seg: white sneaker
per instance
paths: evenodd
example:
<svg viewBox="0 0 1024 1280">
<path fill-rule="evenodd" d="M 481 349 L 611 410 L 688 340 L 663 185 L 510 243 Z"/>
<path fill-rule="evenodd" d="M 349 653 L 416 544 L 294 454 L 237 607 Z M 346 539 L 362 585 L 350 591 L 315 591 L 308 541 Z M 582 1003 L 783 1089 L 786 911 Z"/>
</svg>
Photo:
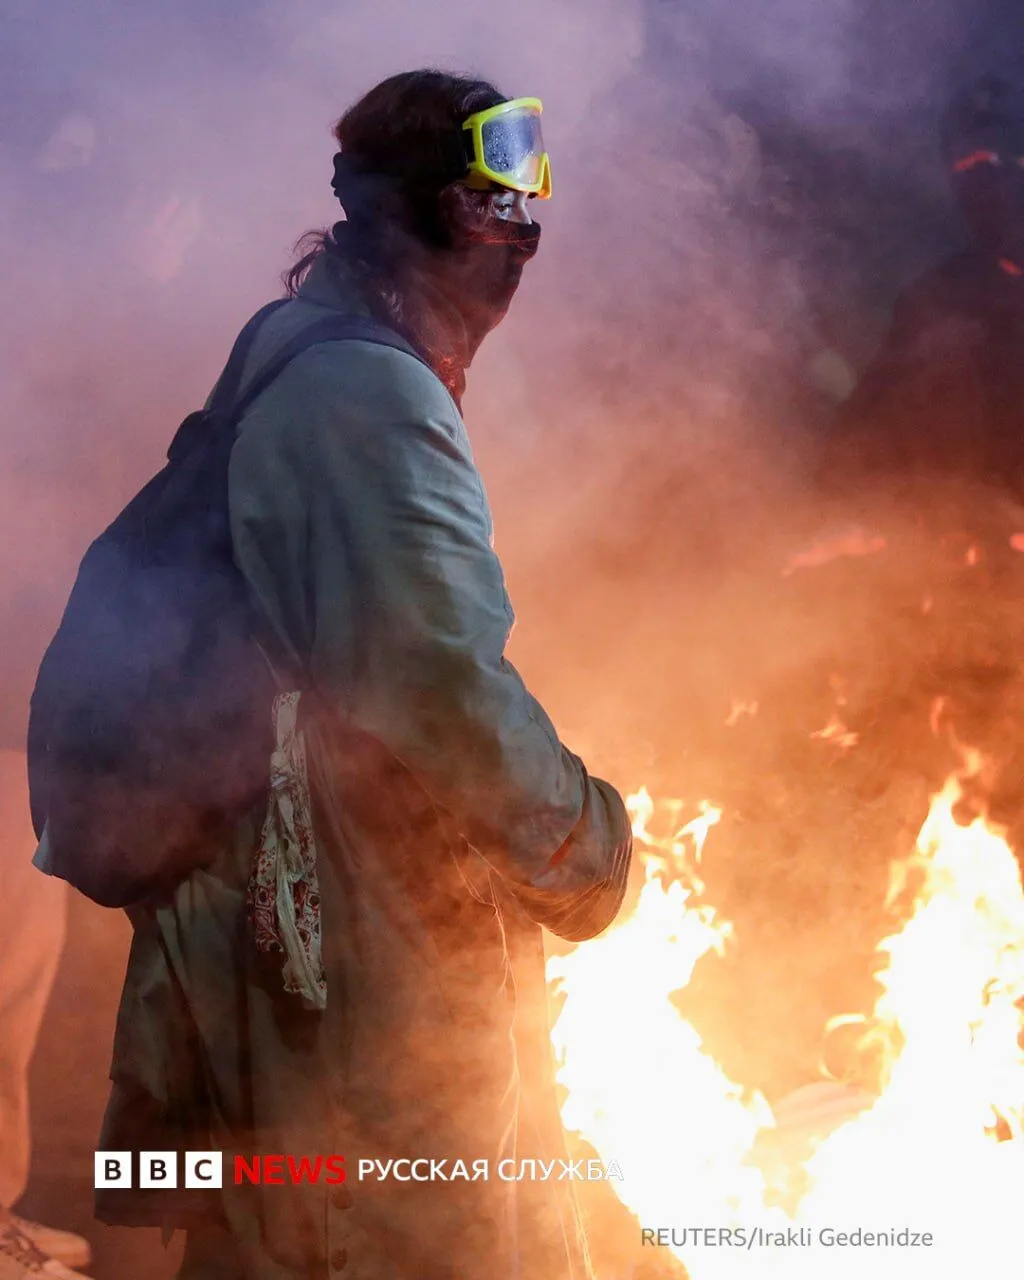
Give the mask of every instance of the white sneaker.
<svg viewBox="0 0 1024 1280">
<path fill-rule="evenodd" d="M 40 1250 L 7 1213 L 0 1211 L 0 1280 L 86 1280 L 80 1272 L 71 1270 L 61 1262 Z"/>
</svg>

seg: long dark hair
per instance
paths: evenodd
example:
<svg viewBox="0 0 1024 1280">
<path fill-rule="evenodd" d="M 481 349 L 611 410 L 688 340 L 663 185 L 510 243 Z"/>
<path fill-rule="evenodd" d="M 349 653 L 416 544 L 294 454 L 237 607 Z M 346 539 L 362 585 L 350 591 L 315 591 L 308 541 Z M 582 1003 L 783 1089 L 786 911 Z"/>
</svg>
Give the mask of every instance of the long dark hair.
<svg viewBox="0 0 1024 1280">
<path fill-rule="evenodd" d="M 332 133 L 350 172 L 377 181 L 376 198 L 364 209 L 345 207 L 349 221 L 359 221 L 361 248 L 375 259 L 375 272 L 389 267 L 389 230 L 425 235 L 436 219 L 438 194 L 461 173 L 453 169 L 452 144 L 458 142 L 461 123 L 470 115 L 507 99 L 488 81 L 427 69 L 397 74 L 381 82 L 350 108 L 337 123 Z M 299 257 L 283 277 L 289 296 L 294 296 L 313 263 L 325 253 L 339 252 L 339 227 L 305 233 L 294 248 Z"/>
</svg>

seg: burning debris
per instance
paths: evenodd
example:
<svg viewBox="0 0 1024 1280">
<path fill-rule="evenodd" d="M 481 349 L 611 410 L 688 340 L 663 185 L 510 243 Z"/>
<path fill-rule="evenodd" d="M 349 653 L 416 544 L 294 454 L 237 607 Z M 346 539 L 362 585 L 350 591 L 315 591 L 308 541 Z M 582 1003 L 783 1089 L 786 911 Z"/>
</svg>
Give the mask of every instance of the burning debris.
<svg viewBox="0 0 1024 1280">
<path fill-rule="evenodd" d="M 855 732 L 851 732 L 834 712 L 828 723 L 823 729 L 812 732 L 812 739 L 833 743 L 839 750 L 847 750 L 857 745 L 860 736 Z"/>
<path fill-rule="evenodd" d="M 745 701 L 734 699 L 728 716 L 725 722 L 727 727 L 733 727 L 745 716 L 753 716 L 757 714 L 759 705 L 757 701 Z"/>
<path fill-rule="evenodd" d="M 869 533 L 859 527 L 833 537 L 826 538 L 812 546 L 793 555 L 786 563 L 782 571 L 783 577 L 789 577 L 798 570 L 821 567 L 843 558 L 857 558 L 877 554 L 886 549 L 886 539 L 879 535 Z"/>
<path fill-rule="evenodd" d="M 998 1279 L 1020 1272 L 1015 1227 L 1024 1181 L 1024 902 L 1020 869 L 1003 831 L 977 815 L 964 825 L 956 816 L 984 766 L 979 754 L 965 751 L 963 764 L 934 798 L 912 853 L 892 867 L 889 901 L 903 923 L 878 945 L 880 993 L 856 1045 L 871 1072 L 870 1088 L 812 1083 L 775 1105 L 729 1078 L 673 1003 L 703 957 L 732 943 L 732 928 L 706 900 L 699 868 L 702 851 L 722 813 L 707 803 L 685 824 L 683 805 L 656 805 L 644 789 L 629 800 L 646 879 L 633 910 L 605 935 L 549 962 L 548 980 L 563 1003 L 553 1034 L 565 1096 L 564 1125 L 624 1172 L 614 1191 L 641 1226 L 677 1227 L 664 1249 L 693 1279 L 861 1276 L 865 1271 L 894 1280 L 954 1274 L 959 1266 Z M 803 1229 L 807 1244 L 794 1248 L 705 1248 L 677 1229 L 686 1223 L 774 1234 Z M 823 1229 L 908 1229 L 933 1237 L 931 1248 L 836 1249 L 820 1242 Z"/>
<path fill-rule="evenodd" d="M 857 745 L 861 735 L 848 729 L 839 712 L 847 705 L 848 700 L 844 690 L 844 682 L 840 676 L 832 675 L 829 680 L 835 699 L 835 706 L 825 727 L 810 734 L 811 739 L 830 743 L 841 751 L 846 751 Z"/>
</svg>

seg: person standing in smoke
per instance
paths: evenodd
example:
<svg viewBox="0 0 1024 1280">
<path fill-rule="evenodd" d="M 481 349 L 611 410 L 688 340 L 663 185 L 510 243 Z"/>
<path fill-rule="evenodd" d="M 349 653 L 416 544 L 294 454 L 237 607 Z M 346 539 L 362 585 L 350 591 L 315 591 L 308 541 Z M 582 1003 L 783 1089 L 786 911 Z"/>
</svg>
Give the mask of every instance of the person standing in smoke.
<svg viewBox="0 0 1024 1280">
<path fill-rule="evenodd" d="M 28 1188 L 33 1146 L 39 1146 L 29 1095 L 30 1070 L 64 948 L 68 898 L 66 886 L 38 875 L 30 861 L 35 842 L 28 814 L 28 783 L 24 739 L 24 706 L 27 701 L 35 635 L 34 598 L 39 562 L 15 552 L 21 540 L 12 534 L 0 584 L 6 628 L 4 685 L 0 698 L 0 1096 L 0 1280 L 74 1280 L 91 1259 L 90 1243 L 76 1234 L 24 1218 L 14 1211 Z M 80 104 L 36 75 L 35 61 L 19 44 L 17 19 L 5 26 L 5 39 L 0 46 L 0 225 L 5 233 L 0 244 L 0 269 L 12 295 L 20 291 L 15 269 L 38 247 L 26 227 L 48 226 L 48 214 L 59 206 L 64 223 L 69 204 L 81 213 L 83 190 L 75 182 L 90 161 L 94 127 Z M 14 423 L 21 419 L 15 333 L 25 336 L 32 321 L 24 315 L 6 331 L 0 324 L 0 348 L 4 359 L 2 416 L 11 441 Z M 33 488 L 21 468 L 11 462 L 5 469 L 2 499 L 10 528 L 25 531 Z M 55 1052 L 46 1069 L 64 1106 L 73 1105 L 74 1084 L 61 1076 L 65 1063 Z M 34 483 L 41 489 L 49 482 L 32 469 Z M 48 488 L 48 512 L 55 508 L 51 484 Z M 32 278 L 37 283 L 46 272 L 40 267 Z M 53 1149 L 53 1134 L 40 1145 Z"/>
<path fill-rule="evenodd" d="M 67 906 L 66 886 L 39 876 L 32 867 L 29 855 L 35 841 L 29 824 L 25 752 L 0 745 L 0 817 L 4 839 L 0 851 L 0 1111 L 0 1280 L 73 1280 L 81 1273 L 71 1269 L 87 1265 L 92 1254 L 86 1240 L 69 1232 L 26 1220 L 11 1211 L 27 1187 L 31 1152 L 29 1068 L 63 948 Z"/>
<path fill-rule="evenodd" d="M 886 553 L 843 570 L 847 605 L 860 610 L 860 626 L 871 639 L 860 655 L 877 654 L 873 685 L 884 679 L 917 721 L 927 717 L 927 704 L 941 698 L 958 733 L 999 760 L 1001 781 L 992 782 L 991 813 L 1024 838 L 1024 802 L 1019 785 L 1024 706 L 1016 644 L 1024 542 L 1024 63 L 991 72 L 955 96 L 942 123 L 942 152 L 969 237 L 965 248 L 927 273 L 898 299 L 888 341 L 840 413 L 826 444 L 820 479 L 827 495 L 888 543 Z"/>
<path fill-rule="evenodd" d="M 849 1083 L 874 1089 L 877 1065 L 839 1031 L 825 1035 L 826 1022 L 837 1014 L 868 1012 L 874 1006 L 878 940 L 893 932 L 893 918 L 884 909 L 892 862 L 910 855 L 933 794 L 963 761 L 955 741 L 977 748 L 992 760 L 968 802 L 1010 828 L 1013 847 L 1024 852 L 1024 685 L 1020 657 L 1024 530 L 1024 73 L 1023 69 L 988 75 L 956 95 L 942 121 L 942 153 L 969 236 L 963 249 L 929 270 L 897 299 L 890 332 L 879 353 L 829 424 L 809 502 L 796 505 L 788 563 L 771 569 L 771 623 L 792 638 L 792 652 L 755 686 L 759 715 L 728 731 L 731 778 L 716 795 L 726 813 L 719 838 L 732 832 L 743 873 L 717 903 L 745 942 L 708 978 L 707 1008 L 740 1010 L 717 1035 L 738 1062 L 737 1078 L 753 1079 L 773 1101 L 815 1081 L 821 1062 Z M 747 1008 L 754 981 L 789 998 Z M 766 902 L 772 910 L 755 913 L 748 905 Z M 787 1035 L 776 1034 L 783 1013 Z"/>
<path fill-rule="evenodd" d="M 241 388 L 293 337 L 328 313 L 376 317 L 404 337 L 424 359 L 364 341 L 329 342 L 299 355 L 242 418 L 231 461 L 229 504 L 234 550 L 262 629 L 306 692 L 278 699 L 278 789 L 210 869 L 192 875 L 167 907 L 133 913 L 135 935 L 118 1024 L 102 1150 L 225 1151 L 222 1190 L 99 1190 L 96 1213 L 106 1223 L 186 1229 L 182 1280 L 351 1276 L 355 1280 L 575 1280 L 591 1273 L 570 1181 L 504 1181 L 498 1164 L 565 1155 L 551 1065 L 541 926 L 571 941 L 592 937 L 613 922 L 624 896 L 631 852 L 630 824 L 620 796 L 562 745 L 550 720 L 503 655 L 513 621 L 484 492 L 460 413 L 467 369 L 485 336 L 502 320 L 540 239 L 529 198 L 551 193 L 536 99 L 506 100 L 490 83 L 427 70 L 394 76 L 372 90 L 340 119 L 333 187 L 347 218 L 315 239 L 288 277 L 290 300 L 262 322 Z M 344 1156 L 343 1184 L 235 1185 L 232 1155 Z M 430 1178 L 359 1177 L 360 1160 L 420 1159 Z M 301 874 L 285 866 L 286 828 L 304 857 Z M 487 1161 L 488 1176 L 461 1178 L 454 1163 Z"/>
<path fill-rule="evenodd" d="M 970 239 L 967 247 L 917 280 L 898 300 L 888 340 L 837 418 L 827 451 L 823 477 L 846 490 L 854 476 L 886 488 L 896 482 L 947 478 L 1007 488 L 1017 500 L 1024 496 L 1024 147 L 1024 66 L 986 76 L 958 96 L 949 107 L 943 129 L 943 155 Z"/>
<path fill-rule="evenodd" d="M 838 1012 L 868 1012 L 878 995 L 870 981 L 878 940 L 892 931 L 892 918 L 883 912 L 892 861 L 910 854 L 933 795 L 964 762 L 957 742 L 979 749 L 991 763 L 970 783 L 963 817 L 973 808 L 1009 828 L 1012 847 L 1024 852 L 1024 692 L 1019 649 L 1024 533 L 1024 68 L 985 76 L 954 97 L 942 126 L 942 152 L 969 237 L 965 247 L 927 272 L 897 299 L 889 336 L 826 434 L 807 527 L 796 538 L 778 608 L 809 647 L 798 673 L 786 670 L 761 698 L 762 725 L 750 729 L 750 759 L 740 776 L 778 778 L 778 808 L 789 824 L 754 823 L 761 797 L 754 795 L 747 810 L 754 834 L 744 852 L 753 868 L 768 868 L 786 895 L 776 895 L 780 917 L 803 918 L 799 938 L 812 940 L 823 962 L 808 945 L 792 968 L 818 975 L 801 990 L 803 1010 L 810 991 L 820 1006 L 786 1033 L 785 1055 L 802 1061 L 803 1080 L 789 1079 L 785 1087 L 809 1083 L 820 1060 L 849 1082 L 875 1089 L 877 1064 L 838 1034 L 823 1038 L 824 1021 Z M 822 857 L 835 832 L 841 832 L 843 859 Z M 744 1032 L 753 1044 L 766 1027 L 745 1019 Z M 734 990 L 743 991 L 751 973 L 737 975 Z M 756 895 L 758 884 L 744 880 L 744 893 Z M 844 946 L 835 952 L 829 940 L 841 934 Z"/>
</svg>

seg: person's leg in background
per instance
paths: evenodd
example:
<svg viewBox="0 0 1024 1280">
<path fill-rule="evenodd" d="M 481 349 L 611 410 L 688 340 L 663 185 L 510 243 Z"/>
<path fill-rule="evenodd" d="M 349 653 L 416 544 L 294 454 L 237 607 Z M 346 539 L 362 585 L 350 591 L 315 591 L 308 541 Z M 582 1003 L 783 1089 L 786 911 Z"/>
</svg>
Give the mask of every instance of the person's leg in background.
<svg viewBox="0 0 1024 1280">
<path fill-rule="evenodd" d="M 10 1211 L 26 1189 L 30 1165 L 31 1141 L 28 1083 L 29 1066 L 52 987 L 65 937 L 67 910 L 67 886 L 39 872 L 31 863 L 36 844 L 30 820 L 25 753 L 0 748 L 0 1280 L 42 1275 L 61 1276 L 52 1267 L 43 1271 L 38 1258 L 53 1258 L 71 1268 L 89 1263 L 89 1245 L 81 1237 L 20 1219 Z"/>
</svg>

